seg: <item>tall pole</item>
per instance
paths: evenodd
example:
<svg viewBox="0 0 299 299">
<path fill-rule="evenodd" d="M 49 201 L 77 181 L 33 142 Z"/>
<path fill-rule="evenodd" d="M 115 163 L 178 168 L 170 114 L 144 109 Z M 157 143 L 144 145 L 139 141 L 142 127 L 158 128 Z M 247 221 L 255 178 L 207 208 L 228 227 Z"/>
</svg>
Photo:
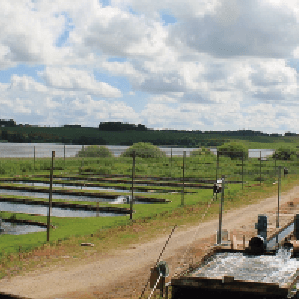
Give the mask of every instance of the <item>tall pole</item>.
<svg viewBox="0 0 299 299">
<path fill-rule="evenodd" d="M 260 153 L 260 187 L 262 183 L 261 170 L 261 161 L 262 163 L 261 150 Z"/>
<path fill-rule="evenodd" d="M 64 169 L 65 167 L 65 144 L 64 146 Z"/>
<path fill-rule="evenodd" d="M 183 154 L 183 181 L 182 190 L 181 201 L 181 205 L 184 206 L 184 192 L 185 176 L 185 163 L 186 151 L 184 151 Z"/>
<path fill-rule="evenodd" d="M 83 153 L 81 161 L 81 169 L 82 171 L 82 167 L 84 166 L 84 145 L 82 145 L 82 153 Z"/>
<path fill-rule="evenodd" d="M 216 178 L 215 183 L 217 183 L 218 174 L 219 162 L 219 153 L 217 148 L 217 157 L 216 162 L 217 160 L 216 165 Z M 217 199 L 217 192 L 216 194 L 216 201 Z"/>
<path fill-rule="evenodd" d="M 276 174 L 276 159 L 277 161 L 276 151 L 274 155 L 275 165 L 275 176 Z"/>
<path fill-rule="evenodd" d="M 222 231 L 221 233 L 222 227 L 222 214 L 223 210 L 224 196 L 224 181 L 225 177 L 223 175 L 222 180 L 221 197 L 220 207 L 219 216 L 219 228 L 218 233 L 217 244 L 221 244 L 222 236 Z"/>
<path fill-rule="evenodd" d="M 172 147 L 171 149 L 171 178 L 172 176 Z"/>
<path fill-rule="evenodd" d="M 35 170 L 35 164 L 36 158 L 35 149 L 35 145 L 34 148 L 34 172 Z"/>
<path fill-rule="evenodd" d="M 134 188 L 134 184 L 135 168 L 135 149 L 133 152 L 132 158 L 133 156 L 132 165 L 132 184 L 131 193 L 130 210 L 130 220 L 132 220 L 133 210 L 133 204 Z"/>
<path fill-rule="evenodd" d="M 53 174 L 53 167 L 54 163 L 55 151 L 52 151 L 52 162 L 50 170 L 50 181 L 49 198 L 49 206 L 47 222 L 47 242 L 49 242 L 50 228 L 50 220 L 52 204 L 52 192 Z"/>
<path fill-rule="evenodd" d="M 278 169 L 278 203 L 277 218 L 277 222 L 276 227 L 279 228 L 279 213 L 280 197 L 280 192 L 281 186 L 280 188 L 281 180 L 281 166 L 279 166 Z"/>
<path fill-rule="evenodd" d="M 244 161 L 244 152 L 242 152 L 242 191 L 243 189 L 243 175 L 244 177 L 243 173 Z"/>
</svg>

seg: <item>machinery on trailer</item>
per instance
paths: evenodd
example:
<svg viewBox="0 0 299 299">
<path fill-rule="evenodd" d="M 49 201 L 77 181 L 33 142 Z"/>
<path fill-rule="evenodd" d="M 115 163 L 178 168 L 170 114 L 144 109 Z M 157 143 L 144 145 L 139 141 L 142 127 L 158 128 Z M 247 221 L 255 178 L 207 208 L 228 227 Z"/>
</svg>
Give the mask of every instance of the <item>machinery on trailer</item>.
<svg viewBox="0 0 299 299">
<path fill-rule="evenodd" d="M 189 269 L 179 275 L 171 280 L 172 294 L 172 299 L 195 298 L 204 298 L 207 296 L 214 298 L 228 296 L 227 298 L 263 298 L 285 299 L 288 298 L 299 298 L 299 285 L 298 281 L 299 277 L 299 251 L 295 241 L 290 241 L 290 235 L 294 234 L 294 238 L 298 239 L 299 215 L 296 215 L 294 222 L 290 223 L 271 238 L 267 240 L 267 217 L 264 215 L 260 215 L 256 227 L 258 230 L 258 235 L 249 241 L 249 246 L 243 250 L 239 250 L 223 247 L 225 246 L 216 246 L 196 265 L 190 265 Z"/>
</svg>

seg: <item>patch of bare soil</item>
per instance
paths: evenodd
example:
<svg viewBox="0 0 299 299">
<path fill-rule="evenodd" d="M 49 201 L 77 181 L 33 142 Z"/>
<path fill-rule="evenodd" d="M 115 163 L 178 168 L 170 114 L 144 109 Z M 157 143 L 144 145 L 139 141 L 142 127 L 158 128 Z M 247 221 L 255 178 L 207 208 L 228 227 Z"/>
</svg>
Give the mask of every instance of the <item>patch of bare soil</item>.
<svg viewBox="0 0 299 299">
<path fill-rule="evenodd" d="M 153 267 L 168 237 L 165 235 L 147 243 L 133 244 L 129 249 L 110 252 L 109 256 L 97 254 L 82 261 L 80 265 L 62 265 L 56 268 L 40 269 L 22 276 L 13 277 L 9 279 L 5 278 L 0 281 L 0 291 L 30 298 L 42 299 L 67 298 L 73 299 L 84 298 L 90 299 L 101 298 L 138 298 L 150 274 L 150 268 Z M 218 227 L 218 218 L 210 221 L 201 223 L 197 226 L 187 228 L 181 227 L 176 229 L 161 259 L 168 263 L 170 270 L 170 278 L 184 268 L 184 264 L 197 262 L 215 242 L 215 234 Z M 273 233 L 276 227 L 277 196 L 266 199 L 257 204 L 250 205 L 242 208 L 225 212 L 223 218 L 223 229 L 233 232 L 237 239 L 238 246 L 242 246 L 244 234 L 247 243 L 256 233 L 254 225 L 259 214 L 269 214 L 269 233 Z M 299 211 L 299 187 L 295 187 L 291 191 L 282 194 L 280 201 L 281 209 L 285 216 L 280 216 L 280 227 L 289 221 L 291 217 Z"/>
</svg>

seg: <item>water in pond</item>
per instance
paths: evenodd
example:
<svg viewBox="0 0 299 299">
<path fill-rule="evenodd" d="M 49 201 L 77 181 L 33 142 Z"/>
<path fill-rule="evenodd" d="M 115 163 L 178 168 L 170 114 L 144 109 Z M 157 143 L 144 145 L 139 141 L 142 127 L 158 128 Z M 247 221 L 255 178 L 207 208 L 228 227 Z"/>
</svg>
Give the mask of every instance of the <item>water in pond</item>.
<svg viewBox="0 0 299 299">
<path fill-rule="evenodd" d="M 2 221 L 1 228 L 4 230 L 0 232 L 0 234 L 10 234 L 17 235 L 31 233 L 43 231 L 46 231 L 46 228 L 40 226 L 34 225 L 33 225 L 13 224 L 8 222 Z"/>
<path fill-rule="evenodd" d="M 4 202 L 0 202 L 0 211 L 18 212 L 30 214 L 39 214 L 47 216 L 48 212 L 48 207 L 44 206 L 35 205 L 17 204 L 10 203 Z M 64 208 L 52 207 L 51 214 L 52 216 L 59 217 L 93 217 L 97 216 L 97 211 L 73 210 Z M 109 213 L 101 212 L 101 210 L 98 214 L 101 218 L 106 216 L 110 217 L 115 216 L 124 216 L 124 214 Z"/>
<path fill-rule="evenodd" d="M 63 184 L 54 184 L 51 186 L 56 187 L 62 187 L 65 189 L 70 189 L 89 190 L 94 190 L 105 191 L 109 190 L 109 191 L 126 193 L 132 192 L 130 190 L 122 189 L 116 189 L 112 187 L 100 187 L 82 186 L 67 186 Z M 20 181 L 19 180 L 18 184 L 21 184 L 31 186 L 36 186 L 49 187 L 49 184 L 43 183 L 31 183 Z M 143 191 L 142 191 L 138 191 L 138 193 L 148 193 Z M 10 181 L 10 183 L 15 183 L 11 181 Z"/>
<path fill-rule="evenodd" d="M 100 202 L 116 202 L 120 199 L 118 198 L 123 198 L 123 196 L 120 196 L 114 200 L 103 198 L 97 198 L 85 196 L 68 195 L 54 194 L 56 193 L 52 194 L 52 199 L 64 199 L 67 201 L 75 201 Z M 47 193 L 34 192 L 17 190 L 10 190 L 0 189 L 0 195 L 4 195 L 27 196 L 37 198 L 45 199 L 49 199 L 49 194 Z"/>
<path fill-rule="evenodd" d="M 121 204 L 128 203 L 126 199 L 126 196 L 119 196 L 111 201 L 111 199 L 103 198 L 97 198 L 85 196 L 65 195 L 56 194 L 52 194 L 52 199 L 64 199 L 69 202 L 73 201 L 92 202 L 103 202 L 111 204 Z M 44 193 L 16 190 L 10 190 L 0 189 L 0 195 L 5 195 L 24 196 L 37 198 L 49 200 L 49 195 L 48 193 Z M 151 204 L 151 202 L 140 202 L 136 201 L 135 204 Z"/>
</svg>

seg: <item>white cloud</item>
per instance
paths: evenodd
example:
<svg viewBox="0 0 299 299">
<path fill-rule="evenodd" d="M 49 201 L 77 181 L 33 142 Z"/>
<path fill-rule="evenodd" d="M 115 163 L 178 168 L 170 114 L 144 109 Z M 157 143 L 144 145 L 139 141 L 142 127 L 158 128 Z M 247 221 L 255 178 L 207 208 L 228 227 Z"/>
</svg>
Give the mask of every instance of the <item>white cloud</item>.
<svg viewBox="0 0 299 299">
<path fill-rule="evenodd" d="M 83 70 L 79 70 L 74 68 L 70 68 L 66 67 L 60 68 L 47 67 L 44 72 L 40 72 L 40 74 L 47 84 L 51 87 L 61 89 L 77 91 L 84 91 L 91 94 L 102 97 L 119 97 L 122 95 L 121 91 L 115 88 L 104 82 L 100 82 L 96 81 L 92 72 L 88 72 Z"/>
<path fill-rule="evenodd" d="M 291 56 L 298 44 L 299 40 L 299 30 L 298 17 L 297 13 L 281 1 L 275 4 L 265 0 L 233 1 L 222 0 L 214 13 L 205 15 L 201 17 L 191 17 L 186 21 L 176 24 L 171 27 L 170 39 L 171 43 L 175 46 L 182 43 L 197 52 L 203 52 L 218 57 L 247 56 L 282 58 L 286 56 Z M 298 2 L 292 2 L 293 6 L 298 8 Z"/>
<path fill-rule="evenodd" d="M 59 0 L 2 0 L 0 15 L 0 70 L 21 64 L 45 67 L 37 80 L 30 75 L 13 75 L 9 83 L 0 83 L 0 99 L 1 111 L 10 118 L 28 115 L 37 122 L 62 122 L 76 118 L 76 123 L 89 124 L 108 120 L 144 123 L 155 127 L 195 129 L 200 126 L 207 130 L 243 127 L 274 129 L 278 131 L 286 126 L 297 131 L 298 87 L 298 75 L 296 69 L 289 66 L 286 61 L 299 56 L 299 2 L 294 0 L 251 0 L 245 1 L 229 0 L 151 0 L 111 0 L 111 6 L 103 7 L 98 0 L 83 1 Z M 145 100 L 137 102 L 139 110 L 144 101 L 148 103 L 139 116 L 136 112 L 134 104 L 129 105 L 121 100 L 134 95 L 141 90 Z M 162 10 L 177 18 L 177 23 L 164 26 L 160 16 Z M 62 35 L 66 41 L 62 48 L 55 44 Z M 105 72 L 105 83 L 95 76 Z M 110 62 L 111 58 L 122 58 L 123 62 Z M 73 25 L 69 35 L 64 31 Z M 118 89 L 113 86 L 123 86 Z"/>
</svg>

